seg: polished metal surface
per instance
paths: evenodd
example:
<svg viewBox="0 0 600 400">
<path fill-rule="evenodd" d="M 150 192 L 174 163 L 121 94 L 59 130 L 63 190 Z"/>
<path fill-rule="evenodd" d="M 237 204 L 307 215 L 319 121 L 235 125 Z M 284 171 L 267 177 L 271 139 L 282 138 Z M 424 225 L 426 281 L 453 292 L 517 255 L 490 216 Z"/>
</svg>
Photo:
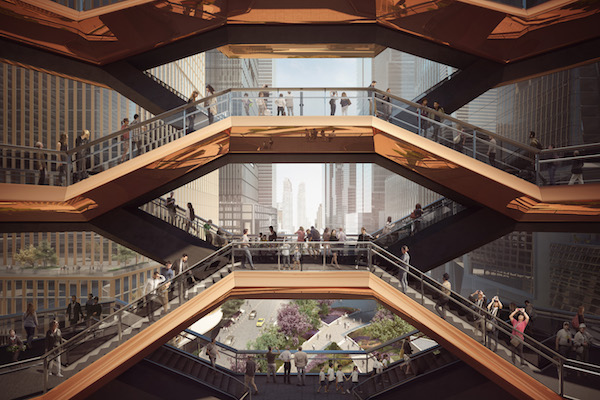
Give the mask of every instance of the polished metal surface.
<svg viewBox="0 0 600 400">
<path fill-rule="evenodd" d="M 600 184 L 541 187 L 375 117 L 367 116 L 339 117 L 272 117 L 229 117 L 68 187 L 44 187 L 29 185 L 0 184 L 0 220 L 7 221 L 87 221 L 107 211 L 134 201 L 149 192 L 159 189 L 174 180 L 179 179 L 221 157 L 236 156 L 238 161 L 245 156 L 252 157 L 258 154 L 294 156 L 294 161 L 314 162 L 314 154 L 328 155 L 323 161 L 335 162 L 337 155 L 346 158 L 363 154 L 376 154 L 472 200 L 520 222 L 600 222 Z"/>
<path fill-rule="evenodd" d="M 85 11 L 77 11 L 48 0 L 1 0 L 0 35 L 6 38 L 92 63 L 102 65 L 155 49 L 227 26 L 248 26 L 248 42 L 233 43 L 228 52 L 239 57 L 255 54 L 294 57 L 323 55 L 330 56 L 332 48 L 323 44 L 335 40 L 324 35 L 319 44 L 316 39 L 297 49 L 275 37 L 260 37 L 260 27 L 268 25 L 307 26 L 374 25 L 500 63 L 508 63 L 599 37 L 600 3 L 594 2 L 556 0 L 526 10 L 485 0 L 408 0 L 399 2 L 395 0 L 278 0 L 223 0 L 210 2 L 182 0 L 129 0 Z M 365 51 L 363 43 L 357 43 L 357 48 L 345 44 L 343 53 L 356 54 Z M 379 38 L 365 38 L 366 43 L 378 42 Z M 256 44 L 266 44 L 262 51 Z M 469 26 L 468 30 L 456 28 Z M 222 45 L 229 42 L 224 38 Z"/>
</svg>

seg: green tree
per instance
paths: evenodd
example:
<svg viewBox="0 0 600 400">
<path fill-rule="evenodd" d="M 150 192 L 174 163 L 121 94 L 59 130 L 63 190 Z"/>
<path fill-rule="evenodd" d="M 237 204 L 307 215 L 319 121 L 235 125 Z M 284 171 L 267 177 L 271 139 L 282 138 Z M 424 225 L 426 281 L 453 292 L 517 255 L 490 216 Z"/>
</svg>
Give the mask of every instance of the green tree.
<svg viewBox="0 0 600 400">
<path fill-rule="evenodd" d="M 294 300 L 298 307 L 300 313 L 306 316 L 309 323 L 312 327 L 312 329 L 318 329 L 321 325 L 320 312 L 321 310 L 317 301 L 315 300 L 303 300 Z"/>
<path fill-rule="evenodd" d="M 378 306 L 378 310 L 372 320 L 371 324 L 367 327 L 366 332 L 369 336 L 382 342 L 386 342 L 414 330 L 414 327 L 387 309 L 379 305 Z"/>
<path fill-rule="evenodd" d="M 124 265 L 132 258 L 137 254 L 133 251 L 123 246 L 119 245 L 117 245 L 117 252 L 116 257 L 117 261 Z"/>
<path fill-rule="evenodd" d="M 231 318 L 234 314 L 238 312 L 243 304 L 244 304 L 244 300 L 240 299 L 231 299 L 223 303 L 221 307 L 221 311 L 223 312 L 223 319 L 227 319 Z"/>
<path fill-rule="evenodd" d="M 58 263 L 58 258 L 55 249 L 51 247 L 50 243 L 46 241 L 42 241 L 36 249 L 37 259 L 42 262 L 44 267 L 47 267 L 48 264 L 55 265 Z"/>
<path fill-rule="evenodd" d="M 270 345 L 273 349 L 277 348 L 280 349 L 284 349 L 288 344 L 288 343 L 284 334 L 278 330 L 278 327 L 274 325 L 270 325 L 262 330 L 262 334 L 257 337 L 255 341 L 249 341 L 247 344 L 247 348 L 250 350 L 266 350 Z"/>
<path fill-rule="evenodd" d="M 33 245 L 29 245 L 29 246 L 25 248 L 21 248 L 15 256 L 15 259 L 19 262 L 30 267 L 34 268 L 38 260 L 38 254 L 35 247 Z"/>
</svg>

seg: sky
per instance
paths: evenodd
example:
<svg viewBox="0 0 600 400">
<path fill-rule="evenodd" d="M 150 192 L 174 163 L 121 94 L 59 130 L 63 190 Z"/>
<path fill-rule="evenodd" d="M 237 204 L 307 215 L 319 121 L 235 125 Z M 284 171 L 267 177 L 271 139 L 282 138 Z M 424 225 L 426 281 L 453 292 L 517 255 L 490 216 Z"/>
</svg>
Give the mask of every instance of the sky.
<svg viewBox="0 0 600 400">
<path fill-rule="evenodd" d="M 361 59 L 346 58 L 318 59 L 289 59 L 274 59 L 274 68 L 273 87 L 350 87 L 365 86 L 362 82 L 370 82 L 370 69 L 363 73 L 360 67 Z M 296 208 L 298 188 L 299 184 L 304 182 L 306 187 L 306 216 L 312 222 L 316 217 L 319 204 L 323 202 L 323 179 L 322 164 L 277 164 L 277 202 L 282 202 L 283 182 L 285 178 L 289 178 L 292 184 L 293 192 L 293 203 Z M 294 225 L 298 225 L 297 215 L 293 215 Z M 366 64 L 370 65 L 370 59 Z"/>
</svg>

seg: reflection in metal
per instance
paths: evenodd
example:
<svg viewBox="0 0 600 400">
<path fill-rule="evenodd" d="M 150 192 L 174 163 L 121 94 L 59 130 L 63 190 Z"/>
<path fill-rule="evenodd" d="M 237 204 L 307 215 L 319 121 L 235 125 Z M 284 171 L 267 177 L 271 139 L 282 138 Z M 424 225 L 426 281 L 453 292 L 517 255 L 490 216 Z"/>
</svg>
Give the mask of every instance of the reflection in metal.
<svg viewBox="0 0 600 400">
<path fill-rule="evenodd" d="M 219 158 L 230 156 L 238 162 L 264 155 L 293 155 L 295 161 L 315 162 L 315 154 L 327 154 L 330 161 L 372 154 L 388 160 L 425 178 L 433 186 L 446 188 L 461 198 L 465 197 L 520 222 L 561 221 L 600 221 L 599 185 L 588 181 L 585 185 L 541 187 L 511 173 L 529 172 L 536 182 L 546 170 L 540 169 L 540 151 L 442 114 L 441 121 L 420 117 L 415 109 L 417 105 L 389 94 L 390 101 L 383 101 L 383 92 L 361 88 L 346 88 L 358 112 L 372 115 L 344 116 L 322 116 L 328 112 L 329 88 L 307 89 L 290 88 L 304 103 L 317 105 L 318 115 L 294 117 L 254 116 L 262 110 L 248 109 L 249 116 L 236 116 L 245 113 L 244 99 L 260 102 L 259 89 L 229 90 L 167 112 L 137 125 L 131 131 L 128 144 L 123 138 L 125 130 L 116 132 L 64 153 L 50 150 L 3 145 L 1 163 L 16 160 L 22 169 L 16 170 L 0 165 L 3 182 L 31 183 L 27 185 L 0 183 L 4 204 L 1 218 L 7 221 L 86 221 L 164 187 L 174 181 L 192 179 L 193 172 Z M 34 186 L 40 160 L 59 175 L 52 184 L 68 184 L 68 188 Z M 489 165 L 485 154 L 490 145 L 489 137 L 496 137 L 498 156 L 495 166 Z M 579 157 L 597 157 L 591 153 L 585 156 L 570 157 L 570 150 L 563 148 L 565 157 L 557 156 L 549 161 L 577 161 Z M 79 177 L 80 181 L 73 184 L 72 177 L 88 172 L 87 159 L 96 175 Z M 424 122 L 439 129 L 439 136 L 434 139 L 424 127 Z M 464 146 L 456 148 L 453 140 L 458 134 L 466 138 Z M 144 139 L 135 151 L 132 140 L 137 134 Z M 583 151 L 597 151 L 588 147 L 577 146 Z M 288 89 L 269 89 L 274 94 Z"/>
<path fill-rule="evenodd" d="M 511 62 L 596 38 L 600 35 L 597 28 L 600 18 L 598 2 L 558 0 L 526 10 L 483 0 L 383 0 L 326 0 L 314 1 L 280 0 L 276 2 L 247 0 L 198 1 L 182 0 L 129 0 L 85 11 L 77 11 L 48 0 L 27 0 L 17 1 L 1 0 L 0 5 L 3 10 L 0 16 L 0 36 L 99 65 L 120 60 L 227 26 L 248 26 L 248 41 L 228 47 L 224 52 L 237 57 L 287 57 L 374 56 L 385 43 L 373 44 L 382 39 L 376 36 L 362 38 L 364 43 L 346 44 L 350 39 L 333 39 L 324 33 L 319 42 L 314 38 L 299 46 L 276 43 L 278 38 L 270 36 L 263 48 L 264 37 L 251 37 L 262 27 L 287 25 L 291 30 L 310 25 L 327 26 L 333 30 L 341 25 L 376 26 L 453 49 L 500 63 Z M 469 26 L 469 34 L 465 35 L 457 26 Z M 330 43 L 343 43 L 341 49 Z M 220 45 L 228 42 L 226 35 Z"/>
</svg>

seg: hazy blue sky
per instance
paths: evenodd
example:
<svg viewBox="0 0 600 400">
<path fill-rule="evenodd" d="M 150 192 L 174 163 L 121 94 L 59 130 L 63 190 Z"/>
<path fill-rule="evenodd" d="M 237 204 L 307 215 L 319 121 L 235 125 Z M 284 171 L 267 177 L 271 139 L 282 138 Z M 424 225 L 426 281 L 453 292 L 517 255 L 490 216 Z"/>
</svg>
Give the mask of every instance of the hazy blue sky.
<svg viewBox="0 0 600 400">
<path fill-rule="evenodd" d="M 337 58 L 333 59 L 274 59 L 274 87 L 347 87 L 368 86 L 362 82 L 370 82 L 370 69 L 363 74 L 361 66 L 362 60 L 358 59 L 346 59 Z M 283 182 L 285 178 L 289 178 L 292 184 L 294 208 L 297 204 L 298 185 L 303 182 L 306 186 L 306 215 L 312 225 L 314 221 L 319 205 L 323 200 L 323 179 L 322 164 L 277 164 L 277 201 L 282 202 Z M 298 221 L 296 212 L 293 217 L 295 226 L 306 223 L 306 221 Z M 370 60 L 366 64 L 370 64 Z"/>
</svg>

